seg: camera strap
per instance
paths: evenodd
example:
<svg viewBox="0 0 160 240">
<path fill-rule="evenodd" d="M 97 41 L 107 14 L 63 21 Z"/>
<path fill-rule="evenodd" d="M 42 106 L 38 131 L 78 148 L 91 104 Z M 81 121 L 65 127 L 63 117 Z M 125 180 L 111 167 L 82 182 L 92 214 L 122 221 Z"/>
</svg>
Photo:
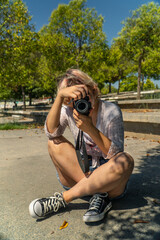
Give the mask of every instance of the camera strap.
<svg viewBox="0 0 160 240">
<path fill-rule="evenodd" d="M 76 148 L 75 148 L 78 160 L 78 161 L 83 172 L 85 173 L 89 171 L 89 164 L 88 157 L 86 149 L 84 140 L 83 135 L 83 131 L 79 130 L 78 136 L 77 137 Z M 80 152 L 81 148 L 83 150 L 81 151 L 83 155 L 84 162 L 83 163 L 82 157 Z"/>
</svg>

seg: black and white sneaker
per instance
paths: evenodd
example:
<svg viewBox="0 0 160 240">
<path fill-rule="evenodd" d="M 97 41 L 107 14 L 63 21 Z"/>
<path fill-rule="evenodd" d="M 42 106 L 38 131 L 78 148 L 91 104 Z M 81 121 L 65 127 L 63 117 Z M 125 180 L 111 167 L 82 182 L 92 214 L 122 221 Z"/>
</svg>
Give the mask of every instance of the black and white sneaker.
<svg viewBox="0 0 160 240">
<path fill-rule="evenodd" d="M 109 201 L 108 193 L 104 193 L 106 194 L 96 194 L 90 199 L 89 204 L 90 204 L 89 207 L 88 211 L 84 214 L 83 219 L 84 222 L 96 222 L 102 220 L 104 218 L 105 214 L 112 206 L 112 204 L 110 200 Z"/>
<path fill-rule="evenodd" d="M 45 217 L 49 214 L 55 212 L 57 212 L 60 208 L 64 207 L 65 208 L 67 204 L 66 203 L 63 198 L 63 197 L 62 193 L 57 193 L 57 192 L 51 197 L 39 199 L 36 199 L 31 202 L 29 206 L 29 212 L 32 217 L 38 219 L 44 218 Z"/>
</svg>

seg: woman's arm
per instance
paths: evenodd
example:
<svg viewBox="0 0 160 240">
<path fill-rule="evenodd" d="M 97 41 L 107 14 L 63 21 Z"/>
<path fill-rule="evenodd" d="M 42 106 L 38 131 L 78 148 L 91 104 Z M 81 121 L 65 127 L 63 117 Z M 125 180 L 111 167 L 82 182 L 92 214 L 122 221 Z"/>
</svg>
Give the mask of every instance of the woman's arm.
<svg viewBox="0 0 160 240">
<path fill-rule="evenodd" d="M 79 114 L 75 109 L 73 112 L 73 114 L 76 124 L 77 127 L 88 134 L 92 139 L 96 145 L 100 148 L 103 153 L 107 155 L 110 147 L 111 145 L 111 140 L 107 138 L 104 134 L 95 127 L 92 121 L 91 117 Z"/>
<path fill-rule="evenodd" d="M 60 90 L 59 91 L 55 100 L 49 113 L 47 117 L 47 123 L 46 121 L 48 131 L 51 133 L 52 133 L 56 130 L 60 123 L 60 117 L 62 104 L 64 100 L 64 98 L 74 99 L 75 100 L 79 99 L 83 96 L 84 97 L 88 91 L 87 87 L 84 85 L 75 85 L 75 86 L 64 88 Z"/>
<path fill-rule="evenodd" d="M 107 128 L 107 136 L 99 130 L 94 125 L 91 118 L 87 116 L 79 114 L 75 109 L 73 113 L 77 127 L 88 134 L 99 148 L 107 157 L 107 158 L 111 158 L 113 156 L 117 153 L 124 150 L 124 132 L 122 116 L 120 114 L 114 117 L 110 123 Z"/>
<path fill-rule="evenodd" d="M 100 131 L 93 125 L 91 126 L 93 127 L 90 127 L 87 133 L 93 140 L 94 142 L 105 155 L 107 155 L 109 151 L 111 144 L 111 140 L 108 138 Z"/>
<path fill-rule="evenodd" d="M 58 94 L 57 96 L 47 117 L 47 121 L 46 122 L 48 131 L 51 133 L 53 133 L 59 125 L 60 121 L 60 117 L 61 109 L 63 101 L 63 97 L 62 99 Z"/>
</svg>

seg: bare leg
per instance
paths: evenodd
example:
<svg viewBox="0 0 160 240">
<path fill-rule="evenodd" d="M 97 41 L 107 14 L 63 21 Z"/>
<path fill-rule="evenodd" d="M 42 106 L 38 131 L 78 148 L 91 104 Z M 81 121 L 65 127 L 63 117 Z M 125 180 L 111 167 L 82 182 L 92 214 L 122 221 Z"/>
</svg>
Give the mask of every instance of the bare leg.
<svg viewBox="0 0 160 240">
<path fill-rule="evenodd" d="M 125 153 L 119 153 L 115 156 L 109 160 L 109 161 L 98 168 L 88 177 L 85 176 L 81 169 L 79 165 L 74 147 L 68 140 L 63 137 L 60 137 L 48 142 L 49 153 L 56 168 L 58 172 L 60 179 L 61 183 L 66 186 L 71 187 L 71 189 L 63 193 L 63 196 L 66 202 L 69 202 L 77 198 L 88 195 L 92 195 L 98 193 L 108 192 L 110 197 L 114 197 L 118 196 L 123 193 L 127 182 L 133 170 L 134 164 L 134 160 L 129 154 Z"/>
<path fill-rule="evenodd" d="M 74 199 L 82 197 L 88 195 L 93 195 L 96 193 L 108 193 L 110 197 L 114 197 L 118 196 L 123 193 L 124 189 L 129 178 L 132 172 L 134 164 L 133 158 L 128 154 L 123 152 L 118 154 L 109 160 L 109 161 L 98 168 L 91 174 L 89 176 L 85 176 L 80 167 L 77 158 L 75 150 L 73 145 L 63 137 L 60 137 L 48 142 L 48 147 L 50 155 L 56 168 L 58 172 L 60 177 L 60 181 L 66 186 L 71 187 L 68 191 L 63 192 L 63 198 L 61 193 L 56 193 L 55 197 L 40 199 L 36 199 L 31 202 L 29 206 L 29 211 L 32 217 L 36 218 L 40 218 L 45 216 L 51 212 L 56 212 L 61 207 L 65 207 L 65 202 L 68 203 Z M 98 204 L 102 201 L 101 197 L 97 197 L 100 195 L 95 195 L 93 199 L 91 205 L 89 209 L 83 217 L 84 222 L 97 221 L 101 220 L 108 209 L 110 209 L 112 205 L 108 198 L 108 194 L 105 194 L 104 211 L 100 213 L 97 208 Z M 93 210 L 93 202 L 97 210 L 94 214 L 90 209 Z"/>
<path fill-rule="evenodd" d="M 68 187 L 72 187 L 73 186 L 83 178 L 85 177 L 85 176 L 79 165 L 76 154 L 74 146 L 65 138 L 62 136 L 57 138 L 56 138 L 53 140 L 49 140 L 48 143 L 48 150 L 51 158 L 54 164 L 59 175 L 60 180 L 62 184 Z"/>
<path fill-rule="evenodd" d="M 133 170 L 134 164 L 133 158 L 128 154 L 126 153 L 119 153 L 108 162 L 104 164 L 95 170 L 88 178 L 86 177 L 82 178 L 76 185 L 69 190 L 64 192 L 63 196 L 66 202 L 68 202 L 68 203 L 74 199 L 87 195 L 92 195 L 96 193 L 99 193 L 108 192 L 108 193 L 110 197 L 114 197 L 118 196 L 123 193 L 124 190 L 127 182 Z"/>
</svg>

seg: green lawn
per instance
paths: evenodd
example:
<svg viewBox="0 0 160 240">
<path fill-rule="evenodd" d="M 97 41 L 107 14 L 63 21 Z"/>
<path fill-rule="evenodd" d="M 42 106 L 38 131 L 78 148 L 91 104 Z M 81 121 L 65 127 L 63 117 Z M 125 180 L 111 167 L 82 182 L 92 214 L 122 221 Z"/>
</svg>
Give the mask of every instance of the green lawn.
<svg viewBox="0 0 160 240">
<path fill-rule="evenodd" d="M 21 129 L 36 128 L 41 125 L 35 124 L 27 124 L 13 123 L 6 123 L 4 124 L 0 124 L 0 130 L 6 130 Z"/>
</svg>

